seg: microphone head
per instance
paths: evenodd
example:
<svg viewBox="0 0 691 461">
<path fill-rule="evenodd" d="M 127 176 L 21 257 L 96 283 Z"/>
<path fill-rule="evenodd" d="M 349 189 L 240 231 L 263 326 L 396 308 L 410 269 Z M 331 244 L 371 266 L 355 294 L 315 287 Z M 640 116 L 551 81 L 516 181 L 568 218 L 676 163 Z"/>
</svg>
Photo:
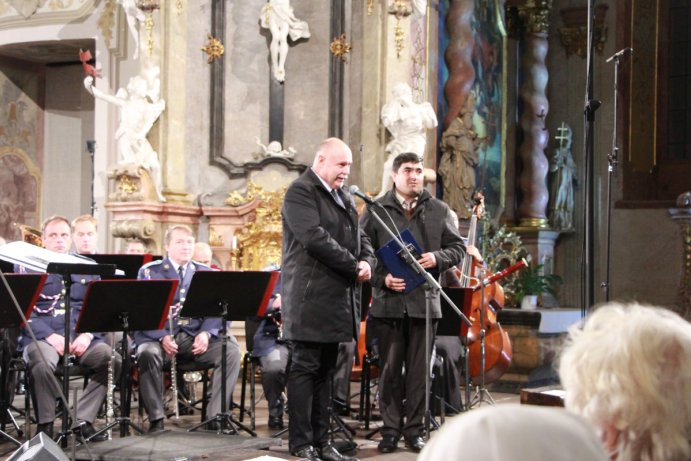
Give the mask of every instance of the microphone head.
<svg viewBox="0 0 691 461">
<path fill-rule="evenodd" d="M 358 191 L 359 193 L 359 187 L 356 185 L 351 185 L 349 188 L 349 190 L 350 194 L 355 195 Z"/>
</svg>

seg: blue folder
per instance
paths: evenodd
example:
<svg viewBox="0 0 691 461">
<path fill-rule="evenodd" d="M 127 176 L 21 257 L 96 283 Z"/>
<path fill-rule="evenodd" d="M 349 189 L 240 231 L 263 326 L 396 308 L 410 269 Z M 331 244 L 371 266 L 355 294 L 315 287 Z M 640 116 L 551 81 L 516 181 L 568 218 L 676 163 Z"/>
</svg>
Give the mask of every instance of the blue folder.
<svg viewBox="0 0 691 461">
<path fill-rule="evenodd" d="M 392 275 L 397 278 L 401 278 L 405 280 L 405 288 L 404 293 L 407 294 L 425 282 L 424 276 L 418 273 L 405 261 L 400 253 L 403 251 L 395 240 L 393 239 L 376 251 L 378 257 Z M 410 231 L 407 229 L 400 233 L 400 238 L 408 247 L 417 258 L 424 252 Z"/>
</svg>

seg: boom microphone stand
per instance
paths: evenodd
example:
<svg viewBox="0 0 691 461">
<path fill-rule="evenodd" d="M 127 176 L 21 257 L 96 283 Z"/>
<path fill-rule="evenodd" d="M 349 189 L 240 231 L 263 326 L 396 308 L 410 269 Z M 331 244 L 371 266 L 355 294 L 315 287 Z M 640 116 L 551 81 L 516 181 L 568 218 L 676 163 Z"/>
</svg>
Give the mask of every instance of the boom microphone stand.
<svg viewBox="0 0 691 461">
<path fill-rule="evenodd" d="M 471 326 L 472 322 L 464 315 L 442 289 L 437 280 L 421 266 L 419 262 L 414 258 L 407 245 L 404 244 L 397 234 L 390 229 L 384 222 L 378 214 L 371 209 L 372 205 L 382 206 L 377 202 L 371 201 L 365 201 L 366 204 L 371 214 L 386 231 L 396 243 L 402 252 L 402 257 L 406 263 L 425 279 L 426 285 L 425 340 L 425 419 L 425 439 L 429 441 L 429 437 L 431 422 L 430 399 L 431 382 L 430 384 L 431 362 L 431 309 L 430 305 L 437 293 L 444 298 L 466 325 Z"/>
<path fill-rule="evenodd" d="M 612 151 L 608 156 L 607 196 L 606 229 L 606 244 L 607 248 L 606 255 L 606 264 L 605 281 L 600 285 L 603 289 L 606 303 L 610 301 L 610 277 L 611 255 L 611 242 L 612 176 L 616 173 L 616 169 L 618 162 L 618 78 L 620 63 L 620 59 L 628 51 L 634 52 L 632 48 L 627 47 L 614 54 L 606 60 L 607 63 L 614 61 L 613 105 Z"/>
</svg>

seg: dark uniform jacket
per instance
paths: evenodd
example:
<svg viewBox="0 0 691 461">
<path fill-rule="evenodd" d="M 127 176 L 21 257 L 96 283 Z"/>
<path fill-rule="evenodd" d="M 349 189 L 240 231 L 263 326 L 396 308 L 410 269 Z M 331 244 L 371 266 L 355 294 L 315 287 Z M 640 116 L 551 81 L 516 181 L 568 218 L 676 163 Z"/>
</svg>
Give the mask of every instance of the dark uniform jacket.
<svg viewBox="0 0 691 461">
<path fill-rule="evenodd" d="M 65 290 L 62 275 L 56 274 L 47 274 L 46 280 L 32 312 L 28 320 L 30 326 L 37 340 L 42 340 L 55 333 L 64 337 L 65 331 Z M 98 280 L 99 276 L 87 275 L 70 275 L 72 282 L 70 289 L 70 342 L 76 338 L 75 329 L 81 310 L 88 283 L 93 280 Z M 21 349 L 31 343 L 32 339 L 25 326 L 22 330 L 19 342 Z M 102 335 L 98 333 L 92 333 L 94 337 L 90 346 L 102 341 Z M 16 272 L 25 273 L 35 273 L 35 271 L 28 270 L 23 267 L 16 267 Z"/>
<path fill-rule="evenodd" d="M 212 268 L 197 262 L 191 261 L 186 267 L 184 279 L 178 286 L 170 309 L 173 316 L 173 335 L 183 331 L 195 337 L 201 331 L 208 331 L 211 335 L 210 341 L 217 337 L 221 326 L 221 319 L 217 317 L 199 318 L 180 318 L 179 313 L 192 280 L 195 271 L 208 271 Z M 170 261 L 167 257 L 162 260 L 153 261 L 145 265 L 139 270 L 138 279 L 153 280 L 178 279 L 178 275 Z M 164 329 L 156 330 L 138 331 L 134 333 L 135 343 L 139 345 L 147 342 L 158 341 L 164 336 L 171 334 L 168 320 L 166 320 Z"/>
<path fill-rule="evenodd" d="M 465 254 L 465 245 L 454 225 L 449 207 L 443 202 L 433 197 L 425 189 L 419 197 L 410 220 L 406 218 L 404 211 L 393 189 L 377 200 L 388 212 L 400 232 L 408 228 L 424 252 L 433 252 L 437 262 L 436 272 L 441 273 L 460 262 Z M 370 312 L 374 317 L 385 318 L 403 318 L 406 313 L 409 317 L 424 318 L 426 305 L 424 284 L 406 294 L 389 290 L 385 285 L 385 278 L 389 271 L 381 262 L 372 276 L 373 296 Z M 367 210 L 361 220 L 362 227 L 370 238 L 375 249 L 379 248 L 391 241 L 392 237 L 371 214 L 373 210 L 390 226 L 390 219 L 378 208 L 372 207 Z M 441 318 L 440 296 L 436 294 L 431 305 L 431 318 Z"/>
<path fill-rule="evenodd" d="M 368 261 L 373 270 L 376 262 L 369 239 L 359 227 L 358 216 L 349 193 L 341 190 L 341 196 L 346 208 L 339 206 L 315 173 L 309 168 L 287 189 L 282 211 L 283 221 L 282 312 L 284 337 L 288 340 L 323 342 L 347 342 L 358 335 L 360 318 L 359 308 L 360 298 L 360 285 L 356 283 L 358 260 Z"/>
</svg>

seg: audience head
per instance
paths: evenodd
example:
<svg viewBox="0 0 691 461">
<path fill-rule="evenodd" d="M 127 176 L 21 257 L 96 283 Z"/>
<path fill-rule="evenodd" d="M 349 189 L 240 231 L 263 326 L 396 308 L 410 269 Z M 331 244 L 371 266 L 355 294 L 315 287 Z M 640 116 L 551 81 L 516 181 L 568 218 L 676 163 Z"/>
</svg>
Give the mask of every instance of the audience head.
<svg viewBox="0 0 691 461">
<path fill-rule="evenodd" d="M 425 446 L 417 459 L 421 461 L 434 461 L 446 459 L 467 459 L 488 461 L 563 460 L 577 460 L 604 461 L 608 458 L 593 428 L 578 416 L 560 408 L 513 404 L 502 404 L 495 406 L 488 406 L 448 419 L 440 429 Z"/>
<path fill-rule="evenodd" d="M 314 159 L 312 170 L 333 189 L 337 189 L 343 186 L 349 175 L 352 162 L 352 153 L 348 145 L 338 138 L 329 138 L 321 143 Z"/>
<path fill-rule="evenodd" d="M 581 415 L 596 427 L 605 446 L 612 458 L 618 461 L 638 460 L 655 461 L 687 460 L 691 458 L 691 325 L 674 312 L 664 308 L 634 304 L 609 303 L 595 310 L 586 320 L 582 328 L 572 328 L 561 356 L 559 370 L 562 384 L 566 392 L 565 403 L 567 408 Z"/>
<path fill-rule="evenodd" d="M 205 242 L 196 242 L 194 250 L 193 260 L 210 267 L 212 266 L 213 253 L 211 248 L 209 244 Z"/>
<path fill-rule="evenodd" d="M 132 254 L 137 255 L 142 254 L 146 254 L 147 250 L 145 242 L 140 239 L 134 238 L 128 240 L 126 246 L 125 250 L 125 254 Z"/>
<path fill-rule="evenodd" d="M 45 220 L 42 225 L 42 239 L 44 247 L 49 250 L 52 251 L 65 254 L 69 253 L 72 242 L 71 237 L 71 232 L 70 223 L 67 218 L 57 215 L 53 215 Z"/>
<path fill-rule="evenodd" d="M 194 253 L 195 239 L 194 234 L 191 228 L 185 225 L 172 225 L 166 232 L 164 238 L 164 245 L 168 258 L 180 265 L 184 265 L 190 262 Z"/>
<path fill-rule="evenodd" d="M 86 255 L 91 254 L 95 254 L 97 251 L 97 221 L 92 215 L 86 214 L 74 219 L 71 224 L 72 237 L 75 247 L 77 253 Z"/>
</svg>

